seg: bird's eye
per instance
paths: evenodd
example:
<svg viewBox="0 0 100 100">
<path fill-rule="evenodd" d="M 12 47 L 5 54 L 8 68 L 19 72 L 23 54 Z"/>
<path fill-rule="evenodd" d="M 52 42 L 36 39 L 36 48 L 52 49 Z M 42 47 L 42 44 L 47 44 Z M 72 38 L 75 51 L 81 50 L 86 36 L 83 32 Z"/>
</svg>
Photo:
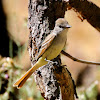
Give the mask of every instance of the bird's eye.
<svg viewBox="0 0 100 100">
<path fill-rule="evenodd" d="M 63 26 L 59 25 L 60 28 L 66 28 Z"/>
</svg>

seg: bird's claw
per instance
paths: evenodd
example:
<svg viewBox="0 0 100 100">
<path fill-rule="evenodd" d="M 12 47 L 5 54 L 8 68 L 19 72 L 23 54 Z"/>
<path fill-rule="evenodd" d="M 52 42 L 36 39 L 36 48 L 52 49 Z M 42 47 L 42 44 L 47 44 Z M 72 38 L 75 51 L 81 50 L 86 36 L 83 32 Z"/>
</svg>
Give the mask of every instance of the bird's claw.
<svg viewBox="0 0 100 100">
<path fill-rule="evenodd" d="M 58 62 L 57 61 L 53 62 L 55 61 L 47 60 L 47 58 L 44 59 L 44 60 L 53 64 L 56 64 L 57 66 Z"/>
</svg>

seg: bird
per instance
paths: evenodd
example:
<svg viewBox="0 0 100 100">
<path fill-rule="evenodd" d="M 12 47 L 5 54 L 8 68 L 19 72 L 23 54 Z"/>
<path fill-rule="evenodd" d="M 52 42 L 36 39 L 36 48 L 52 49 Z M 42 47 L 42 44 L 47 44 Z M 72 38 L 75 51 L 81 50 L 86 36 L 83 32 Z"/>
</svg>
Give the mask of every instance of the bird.
<svg viewBox="0 0 100 100">
<path fill-rule="evenodd" d="M 40 67 L 47 64 L 48 62 L 49 61 L 50 61 L 58 56 L 64 47 L 66 43 L 68 30 L 71 26 L 72 25 L 69 25 L 65 18 L 58 18 L 55 23 L 55 27 L 54 28 L 51 32 L 45 39 L 41 45 L 41 48 L 38 56 L 38 60 L 25 74 L 17 81 L 13 84 L 13 86 L 18 88 L 19 89 L 23 86 L 26 81 L 33 73 L 34 72 Z"/>
</svg>

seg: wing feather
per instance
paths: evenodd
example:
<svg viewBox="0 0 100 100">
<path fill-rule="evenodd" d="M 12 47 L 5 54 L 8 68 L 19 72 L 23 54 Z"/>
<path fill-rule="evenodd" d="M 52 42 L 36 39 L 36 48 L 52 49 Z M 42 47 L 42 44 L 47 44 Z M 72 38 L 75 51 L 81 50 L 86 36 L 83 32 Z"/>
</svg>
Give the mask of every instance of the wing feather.
<svg viewBox="0 0 100 100">
<path fill-rule="evenodd" d="M 40 52 L 38 56 L 38 58 L 43 55 L 43 54 L 46 50 L 52 43 L 52 42 L 56 35 L 54 34 L 49 34 L 43 42 L 41 48 Z"/>
</svg>

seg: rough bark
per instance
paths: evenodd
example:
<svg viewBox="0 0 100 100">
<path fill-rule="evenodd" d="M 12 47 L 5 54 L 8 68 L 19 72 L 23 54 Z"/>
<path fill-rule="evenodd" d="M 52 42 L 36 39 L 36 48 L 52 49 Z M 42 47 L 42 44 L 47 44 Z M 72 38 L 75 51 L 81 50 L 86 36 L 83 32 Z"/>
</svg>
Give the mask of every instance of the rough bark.
<svg viewBox="0 0 100 100">
<path fill-rule="evenodd" d="M 58 18 L 64 17 L 65 11 L 67 7 L 66 8 L 66 3 L 61 0 L 29 0 L 29 20 L 28 18 L 29 24 L 30 33 L 29 40 L 29 51 L 31 60 L 31 64 L 34 65 L 34 64 L 37 60 L 37 58 L 39 51 L 41 47 L 41 44 L 45 38 L 50 32 L 52 30 L 53 30 L 55 24 L 55 20 Z M 52 61 L 54 62 L 58 62 L 58 64 L 56 65 L 52 65 L 54 64 L 50 62 L 49 61 L 47 65 L 41 67 L 34 73 L 36 82 L 40 90 L 42 95 L 45 99 L 46 100 L 74 100 L 74 87 L 72 79 L 68 71 L 66 68 L 61 66 L 60 56 L 57 57 L 57 58 Z"/>
<path fill-rule="evenodd" d="M 90 1 L 88 0 L 69 0 L 69 3 L 68 0 L 63 0 L 66 1 L 70 4 L 67 5 L 69 5 L 74 8 L 75 8 L 75 11 L 79 12 L 83 19 L 85 19 L 94 27 L 100 32 L 100 8 L 96 5 Z"/>
</svg>

